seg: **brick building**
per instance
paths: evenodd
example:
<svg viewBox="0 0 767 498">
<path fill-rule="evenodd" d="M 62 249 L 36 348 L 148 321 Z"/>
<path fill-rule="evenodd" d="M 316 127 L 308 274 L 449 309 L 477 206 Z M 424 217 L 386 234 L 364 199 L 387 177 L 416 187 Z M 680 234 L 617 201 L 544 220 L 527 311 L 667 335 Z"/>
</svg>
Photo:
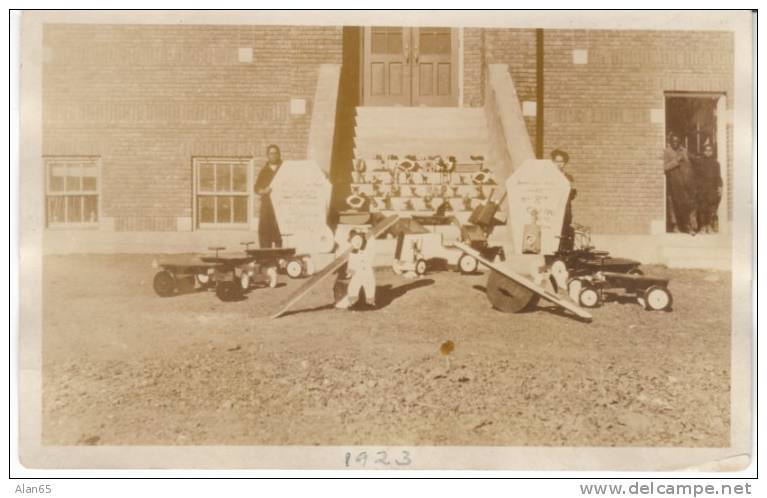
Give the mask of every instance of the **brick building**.
<svg viewBox="0 0 767 498">
<path fill-rule="evenodd" d="M 734 99 L 733 34 L 728 32 L 564 30 L 453 28 L 47 24 L 43 33 L 43 151 L 46 166 L 47 242 L 51 251 L 66 250 L 74 239 L 96 251 L 100 244 L 130 246 L 134 241 L 177 249 L 198 250 L 209 240 L 240 237 L 257 226 L 258 200 L 251 187 L 270 143 L 280 144 L 285 159 L 314 159 L 330 174 L 335 186 L 335 207 L 341 206 L 348 192 L 353 159 L 365 150 L 389 153 L 393 147 L 407 148 L 411 134 L 431 127 L 436 131 L 413 140 L 484 154 L 499 180 L 514 169 L 520 149 L 528 147 L 544 158 L 554 147 L 568 150 L 579 194 L 574 206 L 575 220 L 588 226 L 609 245 L 638 236 L 654 247 L 675 243 L 667 232 L 665 184 L 661 155 L 670 130 L 683 134 L 690 150 L 698 150 L 705 139 L 715 143 L 727 186 L 719 215 L 722 232 L 726 232 L 731 214 L 732 128 L 728 122 Z M 512 131 L 515 122 L 523 122 L 527 132 Z M 375 121 L 376 129 L 364 129 L 364 119 Z"/>
</svg>

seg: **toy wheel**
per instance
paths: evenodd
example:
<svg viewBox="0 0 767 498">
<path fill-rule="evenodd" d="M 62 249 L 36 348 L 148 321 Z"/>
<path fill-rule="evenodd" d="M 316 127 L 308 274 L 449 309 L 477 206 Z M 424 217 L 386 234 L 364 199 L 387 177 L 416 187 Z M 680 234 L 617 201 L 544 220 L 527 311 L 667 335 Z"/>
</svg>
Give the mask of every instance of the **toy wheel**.
<svg viewBox="0 0 767 498">
<path fill-rule="evenodd" d="M 290 278 L 296 279 L 301 277 L 304 271 L 303 266 L 299 260 L 290 260 L 286 266 L 286 272 Z"/>
<path fill-rule="evenodd" d="M 533 307 L 538 302 L 538 295 L 529 289 L 500 273 L 493 270 L 489 273 L 486 289 L 486 294 L 494 308 L 506 313 L 516 313 Z"/>
<path fill-rule="evenodd" d="M 241 274 L 240 279 L 240 286 L 243 291 L 244 291 L 250 288 L 251 281 L 250 276 L 247 272 L 243 271 Z"/>
<path fill-rule="evenodd" d="M 416 262 L 415 267 L 415 271 L 417 275 L 422 276 L 426 274 L 427 268 L 427 263 L 424 259 L 420 259 Z"/>
<path fill-rule="evenodd" d="M 201 287 L 205 288 L 209 287 L 211 283 L 211 279 L 209 274 L 205 273 L 199 273 L 194 276 Z"/>
<path fill-rule="evenodd" d="M 312 260 L 311 257 L 306 257 L 302 260 L 304 261 L 305 269 L 305 274 L 309 276 L 313 275 L 315 271 L 314 265 Z"/>
<path fill-rule="evenodd" d="M 218 298 L 222 301 L 227 302 L 233 301 L 240 297 L 242 293 L 242 290 L 239 283 L 234 281 L 223 281 L 218 283 L 216 287 L 216 294 Z"/>
<path fill-rule="evenodd" d="M 593 308 L 598 307 L 601 303 L 601 297 L 599 293 L 596 288 L 590 287 L 584 287 L 580 292 L 578 297 L 578 301 L 581 306 L 588 308 Z"/>
<path fill-rule="evenodd" d="M 268 285 L 271 289 L 276 287 L 278 282 L 277 273 L 277 269 L 274 267 L 271 267 L 267 268 L 266 273 L 269 279 L 268 281 Z"/>
<path fill-rule="evenodd" d="M 643 271 L 638 268 L 633 268 L 627 272 L 629 275 L 642 276 L 644 275 Z"/>
<path fill-rule="evenodd" d="M 468 254 L 462 254 L 458 261 L 458 265 L 459 269 L 462 274 L 471 274 L 476 272 L 478 268 L 478 262 L 476 258 Z"/>
<path fill-rule="evenodd" d="M 558 291 L 567 287 L 569 274 L 567 268 L 565 264 L 562 260 L 557 260 L 552 263 L 550 271 L 551 276 L 556 284 Z"/>
<path fill-rule="evenodd" d="M 568 295 L 572 301 L 578 303 L 580 293 L 584 286 L 584 284 L 582 280 L 578 278 L 572 278 L 568 280 L 567 287 Z"/>
<path fill-rule="evenodd" d="M 153 280 L 153 287 L 156 293 L 161 297 L 169 297 L 175 294 L 176 290 L 176 284 L 175 279 L 171 272 L 164 270 L 156 274 Z"/>
<path fill-rule="evenodd" d="M 665 288 L 656 286 L 652 286 L 646 290 L 643 297 L 646 310 L 658 311 L 670 309 L 672 302 L 672 297 L 669 291 Z"/>
</svg>

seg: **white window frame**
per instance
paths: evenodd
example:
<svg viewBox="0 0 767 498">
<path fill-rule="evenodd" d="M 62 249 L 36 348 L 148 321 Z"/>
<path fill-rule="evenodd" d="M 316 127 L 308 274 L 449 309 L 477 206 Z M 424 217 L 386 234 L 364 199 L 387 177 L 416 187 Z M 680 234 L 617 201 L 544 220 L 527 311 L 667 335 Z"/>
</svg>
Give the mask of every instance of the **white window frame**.
<svg viewBox="0 0 767 498">
<path fill-rule="evenodd" d="M 102 190 L 101 160 L 100 156 L 43 156 L 45 171 L 45 226 L 49 229 L 99 228 L 99 221 L 103 216 L 101 188 Z M 62 166 L 66 168 L 73 166 L 94 166 L 96 170 L 96 190 L 85 190 L 81 188 L 77 190 L 66 190 L 66 184 L 63 191 L 51 190 L 51 169 L 55 166 Z M 66 201 L 67 197 L 81 197 L 81 209 L 84 208 L 84 200 L 85 196 L 96 196 L 96 221 L 66 222 L 68 205 Z M 53 197 L 64 198 L 64 221 L 51 222 L 50 216 L 49 199 Z"/>
<path fill-rule="evenodd" d="M 253 199 L 253 167 L 254 161 L 252 157 L 232 156 L 203 156 L 192 158 L 193 188 L 193 230 L 249 230 L 252 221 Z M 214 186 L 214 190 L 208 191 L 200 189 L 200 182 L 199 167 L 202 165 L 224 163 L 234 163 L 239 162 L 246 167 L 246 188 L 245 192 L 225 191 L 216 191 Z M 246 221 L 242 222 L 220 223 L 215 221 L 206 223 L 200 222 L 199 203 L 198 199 L 202 196 L 218 197 L 225 196 L 241 196 L 247 199 Z M 214 207 L 214 220 L 218 217 Z M 216 177 L 214 172 L 214 183 Z"/>
</svg>

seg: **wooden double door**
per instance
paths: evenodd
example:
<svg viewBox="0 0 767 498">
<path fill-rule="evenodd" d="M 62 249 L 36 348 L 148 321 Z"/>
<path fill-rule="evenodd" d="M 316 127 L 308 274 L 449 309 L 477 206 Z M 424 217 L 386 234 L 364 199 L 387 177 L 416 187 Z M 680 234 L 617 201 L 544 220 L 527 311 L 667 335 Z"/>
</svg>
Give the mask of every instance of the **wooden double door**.
<svg viewBox="0 0 767 498">
<path fill-rule="evenodd" d="M 457 72 L 458 46 L 457 30 L 452 28 L 412 27 L 365 27 L 364 31 L 363 44 L 363 104 L 371 106 L 456 106 L 458 102 L 458 76 Z"/>
</svg>

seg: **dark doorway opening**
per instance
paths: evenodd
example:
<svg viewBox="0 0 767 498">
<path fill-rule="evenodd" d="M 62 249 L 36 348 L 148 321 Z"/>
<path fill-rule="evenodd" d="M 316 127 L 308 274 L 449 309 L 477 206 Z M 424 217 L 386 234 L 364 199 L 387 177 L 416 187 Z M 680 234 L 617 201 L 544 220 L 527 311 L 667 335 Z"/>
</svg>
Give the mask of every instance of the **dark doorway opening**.
<svg viewBox="0 0 767 498">
<path fill-rule="evenodd" d="M 723 167 L 721 141 L 718 114 L 724 99 L 722 94 L 699 94 L 667 93 L 665 97 L 665 109 L 666 147 L 670 147 L 669 143 L 672 135 L 678 136 L 682 147 L 686 150 L 689 158 L 689 173 L 685 175 L 683 193 L 678 178 L 674 186 L 669 174 L 666 178 L 666 232 L 690 231 L 694 233 L 719 233 L 719 209 L 722 193 L 721 183 L 716 182 L 710 160 L 718 161 Z M 705 151 L 708 146 L 712 150 L 711 158 L 706 158 Z M 721 180 L 723 172 L 720 168 L 718 176 Z M 689 222 L 685 222 L 681 217 L 689 217 Z"/>
</svg>

